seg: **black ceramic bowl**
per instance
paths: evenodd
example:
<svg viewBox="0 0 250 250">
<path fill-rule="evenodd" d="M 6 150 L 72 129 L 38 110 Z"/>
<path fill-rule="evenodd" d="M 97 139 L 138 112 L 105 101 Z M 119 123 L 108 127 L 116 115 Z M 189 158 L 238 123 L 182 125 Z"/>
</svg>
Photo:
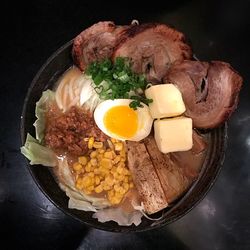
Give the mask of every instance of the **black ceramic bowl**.
<svg viewBox="0 0 250 250">
<path fill-rule="evenodd" d="M 133 225 L 128 227 L 120 226 L 114 222 L 101 223 L 94 219 L 91 212 L 86 212 L 68 208 L 68 199 L 64 192 L 59 187 L 53 177 L 50 170 L 46 167 L 42 166 L 31 166 L 27 160 L 27 165 L 34 179 L 41 190 L 53 204 L 67 214 L 84 223 L 89 226 L 104 230 L 116 232 L 143 231 L 166 225 L 175 221 L 183 216 L 202 200 L 214 183 L 222 166 L 225 152 L 227 133 L 226 125 L 224 125 L 219 128 L 210 131 L 208 136 L 209 140 L 209 148 L 199 177 L 193 184 L 187 193 L 170 208 L 165 209 L 163 212 L 163 217 L 157 221 L 153 221 L 143 218 L 142 223 L 137 227 Z M 22 144 L 24 144 L 27 133 L 35 134 L 33 124 L 35 120 L 35 105 L 41 96 L 42 91 L 52 87 L 57 80 L 73 63 L 71 55 L 72 41 L 70 41 L 55 52 L 44 64 L 33 80 L 29 89 L 25 100 L 21 122 L 21 132 Z"/>
</svg>

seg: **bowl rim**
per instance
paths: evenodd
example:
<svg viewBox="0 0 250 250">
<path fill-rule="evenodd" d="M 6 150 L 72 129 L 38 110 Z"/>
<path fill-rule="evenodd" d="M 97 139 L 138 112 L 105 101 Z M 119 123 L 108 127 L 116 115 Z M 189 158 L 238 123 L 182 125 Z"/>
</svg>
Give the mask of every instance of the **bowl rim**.
<svg viewBox="0 0 250 250">
<path fill-rule="evenodd" d="M 228 134 L 228 123 L 226 122 L 220 127 L 222 130 L 222 144 L 221 142 L 222 151 L 220 152 L 216 170 L 213 174 L 209 183 L 203 190 L 202 194 L 200 194 L 198 199 L 196 199 L 189 205 L 184 209 L 182 213 L 170 219 L 159 224 L 153 224 L 148 227 L 142 228 L 138 228 L 134 225 L 131 229 L 130 226 L 119 226 L 120 230 L 109 228 L 101 225 L 106 223 L 101 223 L 95 224 L 84 221 L 78 217 L 74 214 L 60 206 L 43 188 L 37 179 L 28 160 L 25 156 L 24 158 L 26 162 L 26 167 L 28 167 L 29 172 L 39 189 L 52 204 L 65 214 L 78 221 L 83 225 L 102 230 L 112 232 L 122 233 L 137 232 L 143 232 L 162 227 L 170 224 L 178 220 L 187 214 L 193 209 L 201 202 L 211 189 L 216 181 L 223 165 L 227 148 Z M 74 39 L 72 39 L 60 47 L 55 51 L 51 55 L 42 65 L 38 71 L 35 75 L 29 87 L 23 103 L 22 111 L 20 121 L 20 129 L 21 145 L 24 145 L 26 139 L 25 128 L 25 121 L 27 106 L 34 87 L 41 74 L 46 68 L 54 59 L 58 54 L 62 52 L 67 48 L 72 45 Z M 199 180 L 200 174 L 199 177 L 193 182 L 191 186 L 188 190 L 174 206 L 168 210 L 165 214 L 169 213 L 192 192 Z"/>
</svg>

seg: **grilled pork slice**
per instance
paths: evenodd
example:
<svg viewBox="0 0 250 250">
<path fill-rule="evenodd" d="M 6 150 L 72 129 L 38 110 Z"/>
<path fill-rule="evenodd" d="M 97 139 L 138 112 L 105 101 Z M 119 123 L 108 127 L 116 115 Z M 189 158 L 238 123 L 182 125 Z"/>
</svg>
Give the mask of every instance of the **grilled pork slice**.
<svg viewBox="0 0 250 250">
<path fill-rule="evenodd" d="M 180 196 L 183 192 L 187 190 L 192 180 L 186 176 L 184 172 L 184 168 L 181 167 L 178 162 L 173 161 L 171 158 L 171 154 L 164 154 L 160 152 L 152 135 L 145 140 L 145 145 L 147 149 L 147 152 L 149 152 L 152 163 L 156 171 L 168 203 L 172 202 Z"/>
<path fill-rule="evenodd" d="M 174 201 L 178 198 L 189 188 L 192 183 L 198 176 L 204 160 L 207 144 L 203 137 L 193 130 L 193 146 L 191 150 L 187 151 L 165 154 L 160 152 L 156 144 L 154 137 L 151 135 L 144 140 L 144 142 L 127 142 L 128 154 L 128 164 L 132 174 L 135 185 L 142 200 L 145 207 L 145 211 L 148 213 L 155 213 L 168 206 L 168 204 Z"/>
<path fill-rule="evenodd" d="M 148 214 L 152 214 L 157 212 L 163 209 L 169 205 L 166 198 L 161 184 L 156 171 L 152 162 L 145 146 L 142 142 L 135 142 L 127 141 L 128 155 L 128 165 L 130 170 L 132 174 L 133 180 L 136 187 L 144 205 L 145 210 Z"/>
<path fill-rule="evenodd" d="M 102 21 L 104 22 L 99 22 L 86 29 L 79 34 L 74 40 L 73 45 L 72 54 L 75 64 L 83 71 L 89 63 L 106 58 L 110 58 L 113 54 L 113 50 L 116 45 L 121 33 L 128 27 L 126 26 L 116 26 L 113 22 L 109 21 Z"/>
<path fill-rule="evenodd" d="M 146 23 L 148 24 L 132 25 L 127 29 L 123 33 L 117 46 L 114 50 L 113 59 L 117 57 L 128 57 L 132 59 L 133 69 L 136 73 L 142 73 L 146 75 L 148 80 L 154 82 L 161 82 L 170 66 L 176 61 L 181 61 L 185 59 L 190 59 L 192 56 L 192 52 L 190 46 L 186 44 L 184 34 L 164 24 L 152 23 Z"/>
<path fill-rule="evenodd" d="M 164 78 L 165 83 L 171 82 L 177 86 L 181 92 L 186 108 L 185 115 L 193 119 L 193 126 L 196 128 L 208 129 L 217 127 L 224 123 L 229 118 L 236 108 L 239 100 L 239 94 L 242 84 L 242 77 L 227 63 L 219 61 L 213 61 L 210 63 L 186 60 L 186 61 L 175 63 L 169 70 Z"/>
</svg>

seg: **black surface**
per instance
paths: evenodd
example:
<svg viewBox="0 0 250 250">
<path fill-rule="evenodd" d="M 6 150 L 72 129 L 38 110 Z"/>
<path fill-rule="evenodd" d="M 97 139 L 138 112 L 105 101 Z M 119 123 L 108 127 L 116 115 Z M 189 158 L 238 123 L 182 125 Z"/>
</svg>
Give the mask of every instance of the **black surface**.
<svg viewBox="0 0 250 250">
<path fill-rule="evenodd" d="M 1 48 L 1 86 L 0 107 L 1 115 L 0 138 L 0 235 L 1 249 L 250 249 L 250 167 L 250 102 L 249 89 L 250 73 L 248 60 L 250 53 L 249 45 L 250 5 L 249 1 L 165 1 L 161 3 L 154 1 L 147 4 L 135 6 L 134 1 L 126 1 L 114 4 L 110 4 L 104 1 L 100 3 L 93 1 L 72 1 L 68 2 L 56 1 L 41 1 L 23 2 L 17 4 L 10 2 L 5 6 L 1 6 L 1 14 L 6 16 L 2 22 L 1 37 L 5 44 Z M 174 26 L 185 33 L 191 40 L 196 56 L 203 60 L 223 60 L 231 63 L 233 67 L 241 73 L 244 78 L 244 85 L 241 93 L 239 107 L 229 122 L 229 136 L 228 147 L 223 168 L 213 188 L 198 206 L 180 220 L 163 228 L 143 233 L 119 234 L 101 231 L 85 227 L 77 221 L 65 215 L 51 204 L 39 190 L 30 175 L 24 160 L 19 152 L 20 142 L 19 126 L 21 111 L 25 95 L 32 79 L 45 60 L 57 49 L 75 36 L 84 28 L 100 20 L 113 20 L 117 23 L 125 24 L 136 18 L 141 22 L 150 21 L 156 21 L 165 22 Z M 8 244 L 5 248 L 4 243 Z"/>
</svg>

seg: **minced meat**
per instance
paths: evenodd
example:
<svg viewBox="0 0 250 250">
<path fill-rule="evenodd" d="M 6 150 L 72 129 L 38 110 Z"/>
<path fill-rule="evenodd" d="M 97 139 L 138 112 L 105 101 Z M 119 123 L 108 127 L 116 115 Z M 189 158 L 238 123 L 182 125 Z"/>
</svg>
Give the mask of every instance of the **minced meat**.
<svg viewBox="0 0 250 250">
<path fill-rule="evenodd" d="M 56 151 L 66 151 L 72 154 L 76 155 L 80 155 L 84 154 L 88 151 L 87 144 L 84 139 L 92 136 L 98 141 L 103 141 L 107 139 L 107 137 L 96 125 L 94 121 L 92 113 L 83 109 L 75 107 L 71 107 L 66 113 L 59 112 L 55 112 L 55 109 L 50 109 L 47 114 L 47 118 L 45 136 L 45 144 Z"/>
</svg>

